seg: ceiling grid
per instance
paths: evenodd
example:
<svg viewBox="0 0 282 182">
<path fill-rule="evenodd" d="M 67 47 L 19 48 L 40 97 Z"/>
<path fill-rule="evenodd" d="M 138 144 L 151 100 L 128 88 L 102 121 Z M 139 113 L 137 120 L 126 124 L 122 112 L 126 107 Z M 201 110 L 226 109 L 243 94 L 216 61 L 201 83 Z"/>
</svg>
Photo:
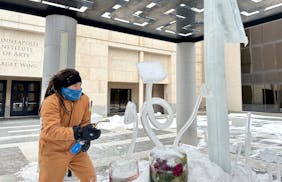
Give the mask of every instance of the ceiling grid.
<svg viewBox="0 0 282 182">
<path fill-rule="evenodd" d="M 51 14 L 62 14 L 73 17 L 81 24 L 117 31 L 153 38 L 174 42 L 195 42 L 203 39 L 204 25 L 204 9 L 203 0 L 128 0 L 0 0 L 0 9 L 10 10 L 44 17 Z M 244 24 L 245 28 L 282 18 L 282 0 L 237 0 L 242 20 Z"/>
</svg>

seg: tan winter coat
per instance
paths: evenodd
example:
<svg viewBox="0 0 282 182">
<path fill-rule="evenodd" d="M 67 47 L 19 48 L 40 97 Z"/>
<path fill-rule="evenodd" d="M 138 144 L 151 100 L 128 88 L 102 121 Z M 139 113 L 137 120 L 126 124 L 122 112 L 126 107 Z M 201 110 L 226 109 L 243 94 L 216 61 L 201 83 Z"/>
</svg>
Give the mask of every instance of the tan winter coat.
<svg viewBox="0 0 282 182">
<path fill-rule="evenodd" d="M 70 113 L 66 113 L 62 106 L 60 105 L 59 100 L 55 94 L 54 94 L 47 97 L 43 102 L 40 113 L 42 121 L 41 132 L 39 142 L 39 165 L 40 169 L 39 182 L 57 182 L 61 182 L 65 175 L 67 168 L 71 168 L 74 173 L 83 181 L 89 181 L 89 178 L 96 180 L 96 176 L 94 168 L 89 157 L 86 152 L 81 152 L 75 155 L 70 153 L 70 148 L 74 145 L 75 141 L 72 127 L 80 125 L 82 127 L 90 123 L 89 98 L 84 93 L 80 99 L 74 102 L 64 99 L 64 102 L 66 107 Z"/>
</svg>

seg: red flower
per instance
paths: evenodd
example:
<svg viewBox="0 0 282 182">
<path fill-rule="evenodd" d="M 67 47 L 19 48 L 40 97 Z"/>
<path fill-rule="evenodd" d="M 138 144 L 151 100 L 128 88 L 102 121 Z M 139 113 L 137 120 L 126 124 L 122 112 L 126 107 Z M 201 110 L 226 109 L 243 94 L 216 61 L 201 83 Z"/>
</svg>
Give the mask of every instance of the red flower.
<svg viewBox="0 0 282 182">
<path fill-rule="evenodd" d="M 177 164 L 173 169 L 173 175 L 177 177 L 181 176 L 183 172 L 183 167 L 181 163 Z"/>
</svg>

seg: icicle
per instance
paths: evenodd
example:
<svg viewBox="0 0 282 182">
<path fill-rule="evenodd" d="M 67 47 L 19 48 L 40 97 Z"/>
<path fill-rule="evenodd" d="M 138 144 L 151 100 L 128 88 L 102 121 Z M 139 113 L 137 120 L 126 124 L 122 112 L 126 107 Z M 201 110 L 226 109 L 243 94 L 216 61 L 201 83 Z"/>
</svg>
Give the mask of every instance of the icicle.
<svg viewBox="0 0 282 182">
<path fill-rule="evenodd" d="M 247 167 L 248 163 L 248 162 L 251 151 L 251 143 L 252 137 L 250 128 L 251 126 L 251 113 L 248 112 L 247 115 L 246 130 L 245 145 L 245 163 Z"/>
</svg>

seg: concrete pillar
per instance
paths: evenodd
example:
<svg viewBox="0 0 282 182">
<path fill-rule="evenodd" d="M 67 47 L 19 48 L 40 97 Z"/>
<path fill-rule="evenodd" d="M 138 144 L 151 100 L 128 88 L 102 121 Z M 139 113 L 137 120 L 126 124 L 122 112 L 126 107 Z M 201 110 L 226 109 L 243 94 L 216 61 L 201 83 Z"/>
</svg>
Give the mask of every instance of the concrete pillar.
<svg viewBox="0 0 282 182">
<path fill-rule="evenodd" d="M 138 109 L 140 114 L 142 111 L 142 107 L 144 100 L 144 84 L 142 80 L 141 79 L 140 74 L 139 77 L 139 94 Z M 139 53 L 139 62 L 143 62 L 144 60 L 144 53 L 145 52 L 141 51 Z"/>
<path fill-rule="evenodd" d="M 44 57 L 43 69 L 42 84 L 42 99 L 43 99 L 49 80 L 55 73 L 61 69 L 66 68 L 74 68 L 75 66 L 76 39 L 76 31 L 77 21 L 73 18 L 62 15 L 50 15 L 46 17 L 45 34 Z"/>
<path fill-rule="evenodd" d="M 176 66 L 176 100 L 177 131 L 179 131 L 187 121 L 191 114 L 195 105 L 196 99 L 196 50 L 195 43 L 177 43 Z M 198 141 L 197 140 L 197 124 L 195 119 L 192 124 L 182 137 L 181 140 L 182 143 L 193 145 L 197 145 Z"/>
<path fill-rule="evenodd" d="M 225 69 L 226 75 L 226 80 L 229 80 L 226 83 L 227 92 L 228 110 L 234 112 L 241 112 L 242 110 L 242 102 L 241 71 L 241 61 L 240 44 L 238 43 L 226 43 L 225 46 L 225 61 L 226 71 Z"/>
</svg>

